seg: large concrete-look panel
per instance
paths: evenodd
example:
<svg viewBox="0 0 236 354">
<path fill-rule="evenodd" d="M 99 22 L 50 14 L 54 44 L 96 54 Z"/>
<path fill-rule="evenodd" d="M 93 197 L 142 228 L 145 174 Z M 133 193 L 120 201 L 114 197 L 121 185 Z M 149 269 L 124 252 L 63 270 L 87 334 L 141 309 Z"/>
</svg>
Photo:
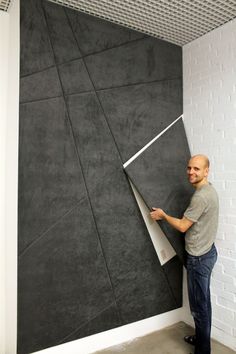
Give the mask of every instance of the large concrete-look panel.
<svg viewBox="0 0 236 354">
<path fill-rule="evenodd" d="M 110 126 L 114 135 L 114 138 L 119 149 L 123 162 L 125 162 L 177 118 L 182 114 L 182 78 L 174 80 L 157 81 L 152 83 L 127 86 L 111 89 L 101 90 L 98 94 L 107 117 Z"/>
<path fill-rule="evenodd" d="M 19 220 L 18 235 L 19 243 L 18 278 L 18 354 L 24 354 L 79 338 L 175 309 L 182 305 L 182 265 L 176 256 L 162 267 L 157 256 L 137 205 L 123 167 L 125 161 L 182 113 L 182 57 L 181 48 L 105 21 L 46 1 L 36 0 L 21 0 L 21 61 L 20 106 L 19 185 Z"/>
<path fill-rule="evenodd" d="M 189 148 L 182 120 L 181 118 L 175 123 L 169 129 L 156 140 L 132 162 L 128 165 L 125 169 L 130 179 L 142 196 L 150 210 L 157 206 L 164 209 L 170 215 L 181 218 L 188 205 L 193 193 L 193 188 L 189 183 L 186 177 L 186 168 L 190 155 Z M 184 236 L 177 230 L 169 226 L 166 222 L 160 221 L 160 225 L 172 244 L 180 258 L 183 260 L 184 254 Z"/>
<path fill-rule="evenodd" d="M 68 100 L 69 114 L 71 118 L 77 146 L 80 153 L 81 162 L 97 225 L 104 251 L 109 271 L 118 303 L 123 323 L 127 323 L 142 318 L 151 314 L 154 308 L 156 312 L 164 312 L 170 309 L 175 303 L 157 258 L 153 258 L 150 248 L 150 239 L 144 227 L 132 195 L 120 162 L 118 152 L 95 93 L 76 95 L 71 96 Z M 165 289 L 165 297 L 159 290 L 160 288 Z M 143 254 L 140 260 L 140 253 Z M 79 120 L 77 115 L 79 111 Z"/>
</svg>

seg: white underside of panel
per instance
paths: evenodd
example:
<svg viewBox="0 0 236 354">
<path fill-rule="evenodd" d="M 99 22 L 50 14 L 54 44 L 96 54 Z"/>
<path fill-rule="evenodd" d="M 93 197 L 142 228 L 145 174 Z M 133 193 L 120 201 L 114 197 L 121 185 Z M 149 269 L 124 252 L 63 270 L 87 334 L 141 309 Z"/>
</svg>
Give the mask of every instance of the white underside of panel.
<svg viewBox="0 0 236 354">
<path fill-rule="evenodd" d="M 130 183 L 135 197 L 143 218 L 150 236 L 154 247 L 158 257 L 161 265 L 163 265 L 176 255 L 175 251 L 169 242 L 167 238 L 156 221 L 153 220 L 150 216 L 150 211 L 146 205 L 144 201 L 131 181 L 129 181 Z"/>
<path fill-rule="evenodd" d="M 143 218 L 152 241 L 154 247 L 160 262 L 162 266 L 177 254 L 169 242 L 166 236 L 161 229 L 157 222 L 153 220 L 150 216 L 150 211 L 143 199 L 135 187 L 130 180 L 129 180 L 135 197 Z M 169 129 L 178 121 L 183 118 L 183 114 L 174 121 L 156 136 L 135 154 L 122 166 L 125 168 L 134 161 L 148 148 Z"/>
</svg>

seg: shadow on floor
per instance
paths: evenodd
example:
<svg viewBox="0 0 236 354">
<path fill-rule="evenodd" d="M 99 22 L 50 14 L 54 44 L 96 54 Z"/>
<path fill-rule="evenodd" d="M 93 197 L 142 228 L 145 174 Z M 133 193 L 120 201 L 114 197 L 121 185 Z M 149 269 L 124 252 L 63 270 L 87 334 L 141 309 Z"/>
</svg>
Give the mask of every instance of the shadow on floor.
<svg viewBox="0 0 236 354">
<path fill-rule="evenodd" d="M 129 342 L 124 343 L 117 346 L 111 347 L 105 350 L 99 351 L 93 354 L 113 354 L 117 353 L 134 354 L 185 354 L 194 353 L 194 347 L 184 342 L 183 337 L 189 334 L 193 334 L 193 329 L 189 326 L 183 322 L 179 322 L 179 323 L 161 330 L 142 337 L 137 338 Z M 236 352 L 214 340 L 212 340 L 212 354 L 235 354 Z"/>
</svg>

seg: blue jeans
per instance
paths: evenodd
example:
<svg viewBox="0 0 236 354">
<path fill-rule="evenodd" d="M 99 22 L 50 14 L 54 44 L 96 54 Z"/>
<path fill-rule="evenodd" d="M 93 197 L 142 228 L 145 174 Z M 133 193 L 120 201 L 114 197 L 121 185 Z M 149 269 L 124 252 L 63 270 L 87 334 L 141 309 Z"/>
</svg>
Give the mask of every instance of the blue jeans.
<svg viewBox="0 0 236 354">
<path fill-rule="evenodd" d="M 211 250 L 205 254 L 201 256 L 193 256 L 188 253 L 186 259 L 187 277 L 188 291 L 190 307 L 191 313 L 194 319 L 195 325 L 196 342 L 195 349 L 195 354 L 211 354 L 211 345 L 210 341 L 211 329 L 212 312 L 211 308 L 210 287 L 210 279 L 212 270 L 217 259 L 217 253 L 214 243 Z"/>
</svg>

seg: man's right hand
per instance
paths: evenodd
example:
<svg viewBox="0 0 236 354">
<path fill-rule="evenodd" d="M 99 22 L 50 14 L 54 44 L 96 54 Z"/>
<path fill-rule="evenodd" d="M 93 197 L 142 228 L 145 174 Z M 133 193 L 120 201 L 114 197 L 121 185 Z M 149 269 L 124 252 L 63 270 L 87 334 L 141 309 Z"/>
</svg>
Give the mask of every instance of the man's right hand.
<svg viewBox="0 0 236 354">
<path fill-rule="evenodd" d="M 150 213 L 151 218 L 154 220 L 161 220 L 165 217 L 165 213 L 162 209 L 158 208 L 153 208 L 155 207 L 151 208 L 154 210 L 151 212 Z"/>
</svg>

